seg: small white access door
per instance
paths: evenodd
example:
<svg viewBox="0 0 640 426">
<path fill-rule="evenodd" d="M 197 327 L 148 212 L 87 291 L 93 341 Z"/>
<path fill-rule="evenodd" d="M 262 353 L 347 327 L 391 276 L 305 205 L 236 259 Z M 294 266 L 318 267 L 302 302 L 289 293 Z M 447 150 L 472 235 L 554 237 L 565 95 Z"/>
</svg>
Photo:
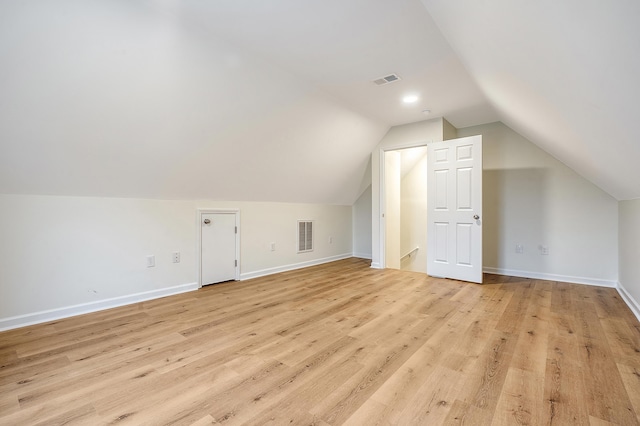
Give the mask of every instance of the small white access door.
<svg viewBox="0 0 640 426">
<path fill-rule="evenodd" d="M 427 232 L 427 270 L 429 275 L 479 283 L 482 283 L 482 136 L 470 137 L 428 144 L 427 215 L 428 219 Z"/>
<path fill-rule="evenodd" d="M 237 279 L 237 213 L 235 212 L 223 213 L 203 213 L 200 215 L 201 235 L 201 257 L 200 261 L 201 269 L 201 285 L 205 285 Z"/>
</svg>

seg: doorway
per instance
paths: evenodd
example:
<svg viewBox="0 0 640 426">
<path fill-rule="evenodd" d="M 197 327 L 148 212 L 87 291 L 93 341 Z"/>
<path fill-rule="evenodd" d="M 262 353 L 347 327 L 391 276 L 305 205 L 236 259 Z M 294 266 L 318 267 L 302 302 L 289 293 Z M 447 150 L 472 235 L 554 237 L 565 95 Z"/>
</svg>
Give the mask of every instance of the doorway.
<svg viewBox="0 0 640 426">
<path fill-rule="evenodd" d="M 422 146 L 388 151 L 384 152 L 385 158 L 384 176 L 385 188 L 385 267 L 427 273 L 427 259 L 426 255 L 427 235 L 427 146 Z"/>
<path fill-rule="evenodd" d="M 240 252 L 239 247 L 239 210 L 207 210 L 201 209 L 198 214 L 199 224 L 199 282 L 201 286 L 239 279 Z"/>
<path fill-rule="evenodd" d="M 478 135 L 469 137 L 438 142 L 432 142 L 427 145 L 427 208 L 426 270 L 429 275 L 466 281 L 482 283 L 482 137 Z M 396 185 L 401 176 L 395 169 L 401 169 L 401 150 L 411 146 L 380 151 L 379 197 L 381 217 L 379 224 L 379 264 L 372 263 L 372 267 L 393 268 L 401 269 L 398 256 L 401 236 L 399 224 L 401 219 L 400 204 L 389 186 Z M 400 257 L 416 249 L 409 246 L 404 246 L 409 250 L 399 255 Z M 417 144 L 412 147 L 426 145 Z M 375 224 L 375 217 L 371 217 Z"/>
</svg>

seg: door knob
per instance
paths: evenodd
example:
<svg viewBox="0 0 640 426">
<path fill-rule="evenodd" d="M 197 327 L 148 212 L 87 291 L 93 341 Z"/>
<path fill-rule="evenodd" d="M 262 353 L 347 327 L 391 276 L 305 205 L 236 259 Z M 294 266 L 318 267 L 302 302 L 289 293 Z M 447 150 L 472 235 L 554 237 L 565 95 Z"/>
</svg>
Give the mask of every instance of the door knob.
<svg viewBox="0 0 640 426">
<path fill-rule="evenodd" d="M 479 215 L 477 215 L 477 214 L 472 217 L 476 220 L 478 220 L 480 218 Z"/>
<path fill-rule="evenodd" d="M 210 224 L 210 219 L 204 219 L 204 224 Z"/>
</svg>

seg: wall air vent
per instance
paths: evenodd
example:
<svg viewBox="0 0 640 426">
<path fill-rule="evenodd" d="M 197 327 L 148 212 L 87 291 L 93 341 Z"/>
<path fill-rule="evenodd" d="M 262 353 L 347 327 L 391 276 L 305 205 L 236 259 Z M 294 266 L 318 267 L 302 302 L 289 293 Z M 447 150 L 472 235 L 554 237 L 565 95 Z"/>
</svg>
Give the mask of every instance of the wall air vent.
<svg viewBox="0 0 640 426">
<path fill-rule="evenodd" d="M 313 221 L 304 221 L 300 220 L 302 221 L 298 221 L 298 253 L 313 251 Z"/>
<path fill-rule="evenodd" d="M 383 85 L 394 82 L 400 80 L 399 76 L 395 74 L 391 74 L 377 79 L 376 78 L 373 82 L 377 85 Z"/>
</svg>

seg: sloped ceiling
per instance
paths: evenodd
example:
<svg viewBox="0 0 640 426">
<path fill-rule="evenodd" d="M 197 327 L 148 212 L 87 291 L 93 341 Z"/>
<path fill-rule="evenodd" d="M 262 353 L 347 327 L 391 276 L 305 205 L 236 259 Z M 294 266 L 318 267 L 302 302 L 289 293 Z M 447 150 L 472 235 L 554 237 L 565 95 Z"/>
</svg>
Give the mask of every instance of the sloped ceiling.
<svg viewBox="0 0 640 426">
<path fill-rule="evenodd" d="M 350 204 L 358 197 L 371 151 L 391 126 L 442 116 L 459 128 L 500 119 L 618 198 L 639 197 L 640 170 L 632 162 L 640 153 L 631 133 L 638 106 L 633 104 L 638 90 L 638 32 L 630 25 L 638 19 L 636 2 L 567 2 L 370 0 L 279 1 L 196 0 L 8 0 L 0 3 L 0 193 L 49 194 L 155 198 L 306 202 Z M 396 72 L 403 80 L 376 87 L 371 80 Z M 404 94 L 418 94 L 419 102 L 403 106 Z"/>
<path fill-rule="evenodd" d="M 489 1 L 465 0 L 422 0 L 425 6 L 450 44 L 503 122 L 563 162 L 619 200 L 640 198 L 640 137 L 637 124 L 640 111 L 640 2 L 633 0 L 593 1 L 572 0 L 552 1 L 493 0 Z"/>
<path fill-rule="evenodd" d="M 293 1 L 182 0 L 178 1 L 140 0 L 9 0 L 0 2 L 0 193 L 75 195 L 155 198 L 306 202 L 350 204 L 357 200 L 371 151 L 391 126 L 449 114 L 454 124 L 472 124 L 479 120 L 494 121 L 495 115 L 418 0 Z M 371 80 L 391 73 L 400 74 L 402 81 L 376 87 Z M 422 102 L 406 107 L 399 101 L 404 93 L 420 93 Z M 421 111 L 427 107 L 433 111 L 427 118 Z"/>
</svg>

